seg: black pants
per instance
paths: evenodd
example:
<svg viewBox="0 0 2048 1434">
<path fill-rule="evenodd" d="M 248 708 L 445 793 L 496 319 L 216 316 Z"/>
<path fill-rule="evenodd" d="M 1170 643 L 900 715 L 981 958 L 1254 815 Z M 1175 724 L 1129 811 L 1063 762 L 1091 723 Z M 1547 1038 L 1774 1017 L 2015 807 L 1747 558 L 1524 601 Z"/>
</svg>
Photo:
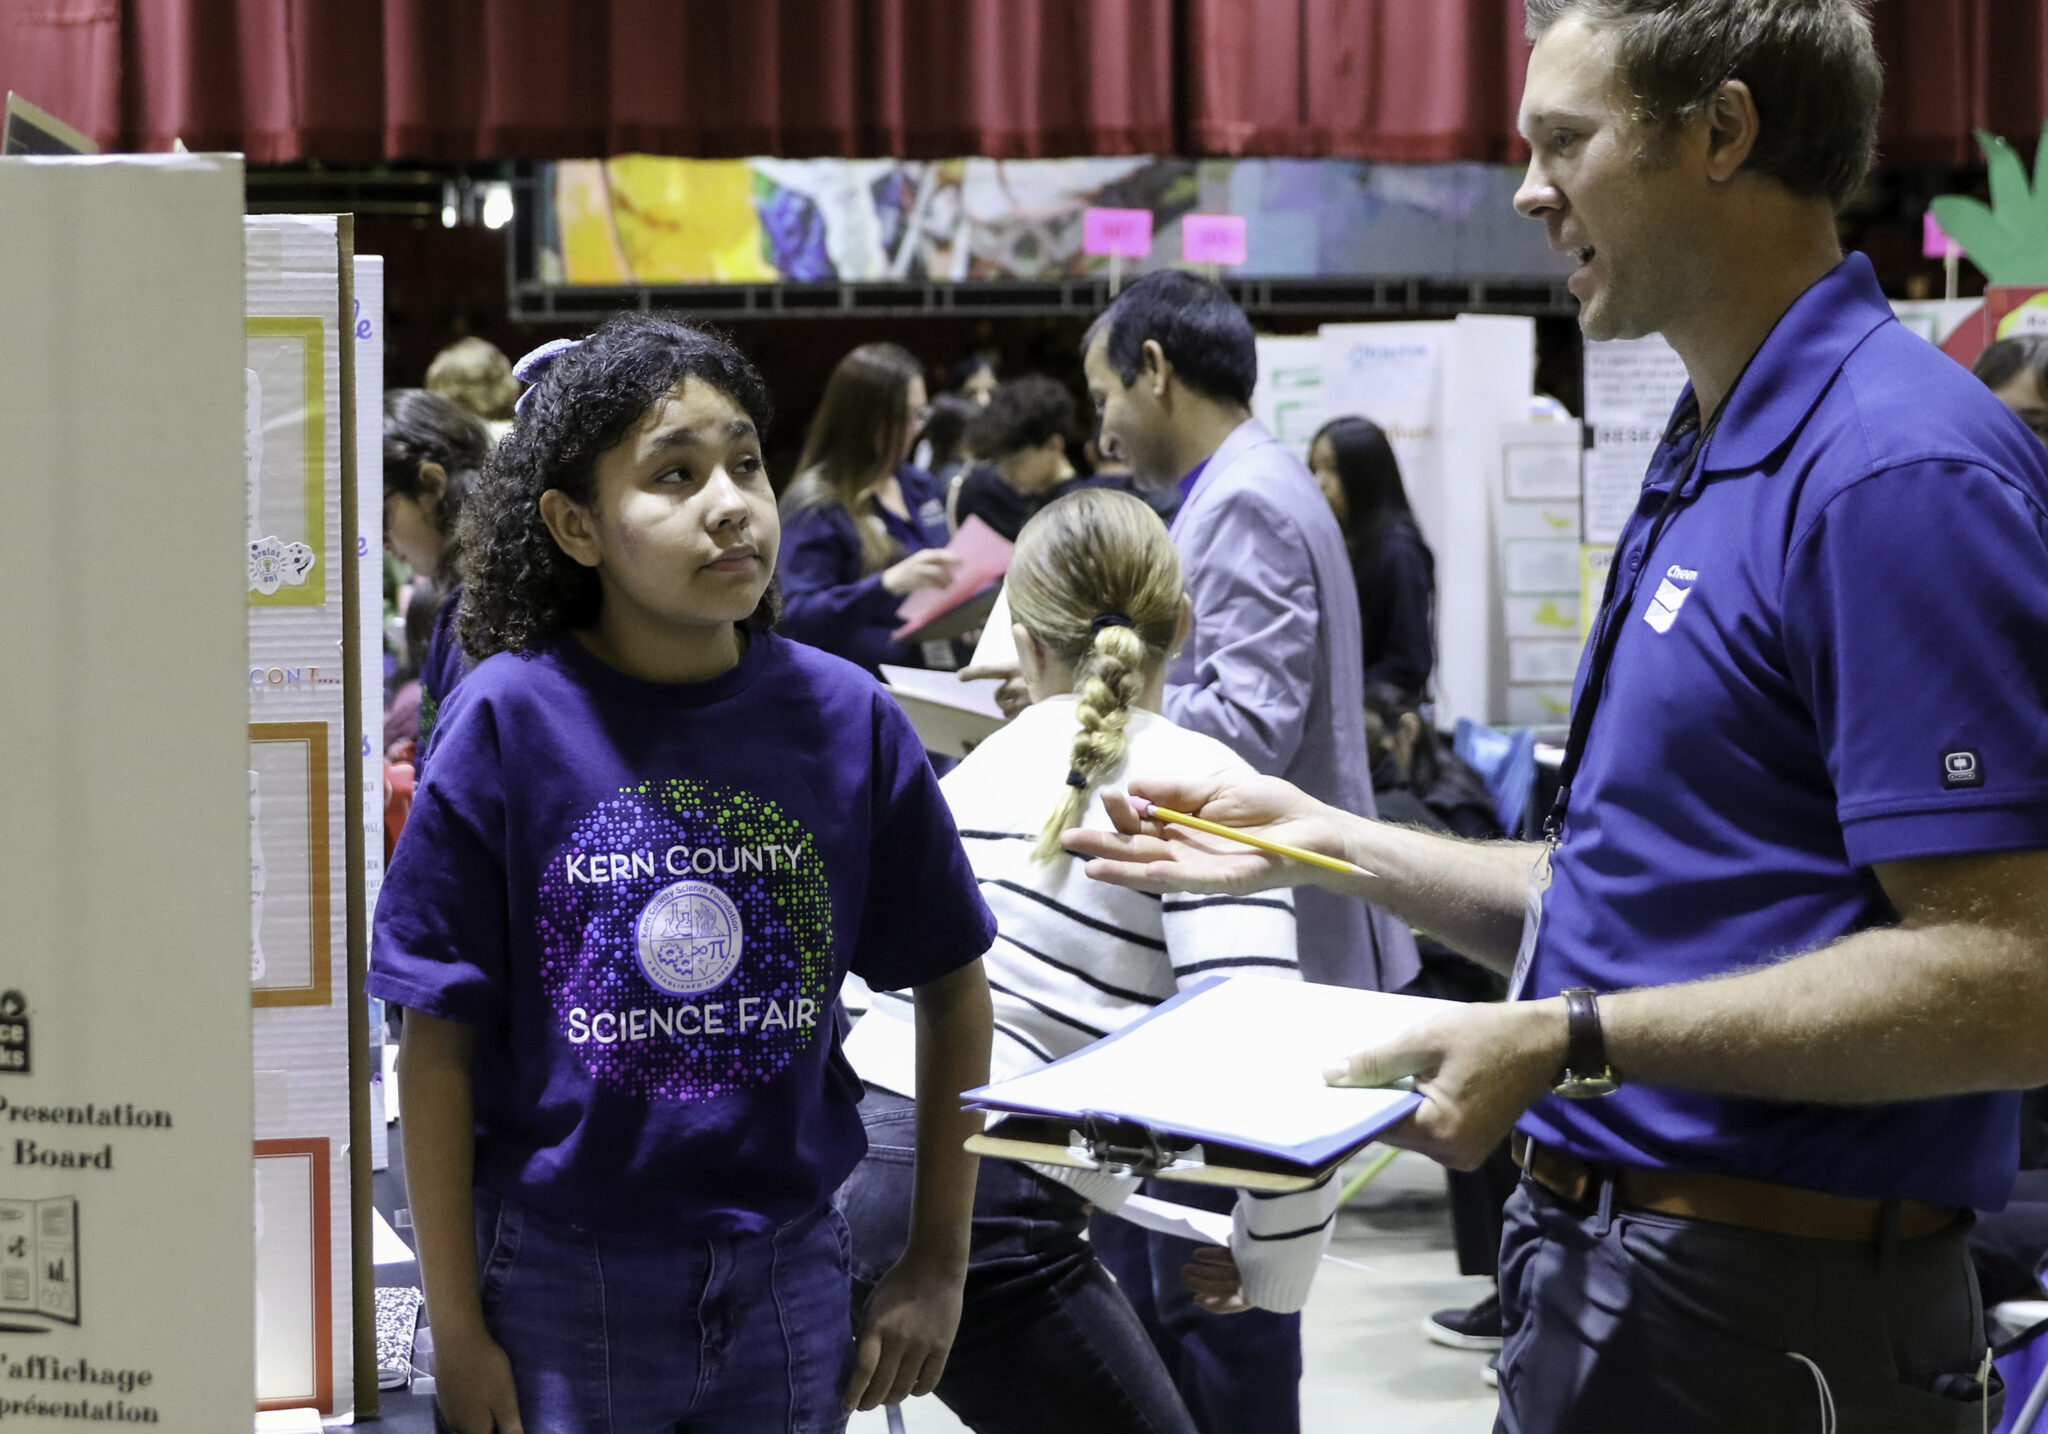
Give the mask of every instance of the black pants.
<svg viewBox="0 0 2048 1434">
<path fill-rule="evenodd" d="M 2048 1170 L 2021 1170 L 2010 1203 L 2002 1211 L 1979 1215 L 1968 1244 L 1987 1306 L 2013 1300 L 2044 1298 L 2041 1275 L 2048 1258 Z"/>
<path fill-rule="evenodd" d="M 1823 1380 L 1845 1434 L 1978 1434 L 1986 1416 L 1974 1380 L 1986 1349 L 1978 1290 L 1966 1253 L 1967 1217 L 1933 1236 L 1866 1243 L 1805 1239 L 1616 1208 L 1609 1184 L 1584 1206 L 1567 1204 L 1526 1178 L 1509 1203 L 1500 1275 L 1505 1341 L 1499 1360 L 1501 1407 L 1495 1434 L 1755 1434 L 1823 1430 Z"/>
<path fill-rule="evenodd" d="M 980 1162 L 961 1324 L 936 1395 L 970 1428 L 984 1434 L 1195 1434 L 1195 1427 L 1139 1318 L 1083 1237 L 1088 1221 L 1080 1195 L 1020 1165 L 987 1157 Z M 915 1104 L 905 1098 L 870 1086 L 860 1108 L 870 1152 L 839 1192 L 838 1204 L 850 1228 L 856 1304 L 862 1306 L 905 1248 L 914 1176 Z"/>
</svg>

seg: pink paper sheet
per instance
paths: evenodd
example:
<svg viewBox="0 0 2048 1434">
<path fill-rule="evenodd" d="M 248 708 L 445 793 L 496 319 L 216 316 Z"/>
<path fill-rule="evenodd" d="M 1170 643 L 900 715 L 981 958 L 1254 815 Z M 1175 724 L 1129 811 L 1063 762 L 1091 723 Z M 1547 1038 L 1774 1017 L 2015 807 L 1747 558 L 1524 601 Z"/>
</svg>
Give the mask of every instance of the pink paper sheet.
<svg viewBox="0 0 2048 1434">
<path fill-rule="evenodd" d="M 1014 545 L 976 516 L 970 516 L 946 547 L 962 560 L 948 586 L 935 589 L 920 589 L 906 596 L 898 608 L 900 624 L 891 636 L 899 641 L 941 614 L 956 607 L 1003 577 L 1009 565 Z"/>
</svg>

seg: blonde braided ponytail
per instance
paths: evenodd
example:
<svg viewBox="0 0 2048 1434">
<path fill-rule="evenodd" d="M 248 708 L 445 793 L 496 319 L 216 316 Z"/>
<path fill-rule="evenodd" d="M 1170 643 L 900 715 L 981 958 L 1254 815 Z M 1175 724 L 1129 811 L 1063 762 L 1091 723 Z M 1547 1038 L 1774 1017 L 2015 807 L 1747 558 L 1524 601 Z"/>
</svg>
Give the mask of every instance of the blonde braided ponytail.
<svg viewBox="0 0 2048 1434">
<path fill-rule="evenodd" d="M 1061 498 L 1033 517 L 1020 534 L 1006 584 L 1013 618 L 1076 674 L 1077 722 L 1065 792 L 1047 821 L 1032 856 L 1042 863 L 1064 855 L 1058 836 L 1081 820 L 1090 791 L 1125 760 L 1130 711 L 1166 657 L 1178 630 L 1182 591 L 1179 559 L 1163 523 L 1142 501 L 1115 490 L 1088 489 Z"/>
</svg>

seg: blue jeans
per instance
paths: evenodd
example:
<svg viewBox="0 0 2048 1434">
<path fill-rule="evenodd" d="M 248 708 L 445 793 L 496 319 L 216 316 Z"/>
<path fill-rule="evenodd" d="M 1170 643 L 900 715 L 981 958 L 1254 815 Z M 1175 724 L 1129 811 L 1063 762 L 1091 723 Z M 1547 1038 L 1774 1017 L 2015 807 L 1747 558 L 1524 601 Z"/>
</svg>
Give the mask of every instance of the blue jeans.
<svg viewBox="0 0 2048 1434">
<path fill-rule="evenodd" d="M 1087 1223 L 1082 1199 L 1067 1188 L 1008 1161 L 984 1159 L 980 1166 L 960 1329 L 936 1395 L 978 1434 L 1113 1434 L 1195 1434 L 1189 1418 L 1138 1320 L 1083 1238 Z M 869 1153 L 839 1193 L 839 1203 L 851 1230 L 856 1297 L 863 1302 L 906 1246 L 913 1183 L 915 1107 L 911 1100 L 870 1086 L 859 1108 L 869 1139 Z"/>
<path fill-rule="evenodd" d="M 476 1201 L 481 1294 L 486 1325 L 510 1361 L 527 1434 L 834 1434 L 847 1422 L 840 1401 L 853 1351 L 844 1221 L 829 1209 L 766 1234 L 705 1239 L 595 1235 L 479 1190 Z"/>
<path fill-rule="evenodd" d="M 1823 1429 L 1821 1383 L 1800 1355 L 1820 1369 L 1844 1432 L 1869 1434 L 1972 1434 L 1998 1422 L 1973 1383 L 1984 1349 L 1983 1315 L 1965 1249 L 1967 1218 L 1924 1238 L 1858 1242 L 1800 1238 L 1616 1207 L 1610 1185 L 1583 1205 L 1569 1204 L 1525 1178 L 1508 1203 L 1499 1277 L 1505 1340 L 1498 1360 L 1501 1406 L 1495 1434 L 1760 1434 Z"/>
<path fill-rule="evenodd" d="M 1091 1224 L 1096 1250 L 1128 1295 L 1173 1378 L 1201 1434 L 1299 1434 L 1299 1385 L 1302 1372 L 1300 1316 L 1255 1309 L 1229 1315 L 1214 1315 L 1195 1304 L 1181 1273 L 1199 1246 L 1195 1242 L 1151 1232 L 1114 1217 L 1097 1215 Z M 1236 1190 L 1181 1182 L 1147 1181 L 1144 1193 L 1175 1203 L 1218 1211 L 1231 1211 L 1237 1200 Z"/>
</svg>

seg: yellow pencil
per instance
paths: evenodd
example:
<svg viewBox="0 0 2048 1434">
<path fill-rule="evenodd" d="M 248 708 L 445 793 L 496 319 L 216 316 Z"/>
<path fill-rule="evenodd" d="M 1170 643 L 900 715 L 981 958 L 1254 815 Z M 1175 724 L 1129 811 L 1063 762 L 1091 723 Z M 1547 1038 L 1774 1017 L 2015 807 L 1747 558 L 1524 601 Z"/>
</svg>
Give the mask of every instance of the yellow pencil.
<svg viewBox="0 0 2048 1434">
<path fill-rule="evenodd" d="M 1131 794 L 1128 800 L 1139 817 L 1182 825 L 1262 850 L 1343 874 L 1371 877 L 1372 873 L 1352 863 L 1286 844 L 1160 806 Z"/>
</svg>

